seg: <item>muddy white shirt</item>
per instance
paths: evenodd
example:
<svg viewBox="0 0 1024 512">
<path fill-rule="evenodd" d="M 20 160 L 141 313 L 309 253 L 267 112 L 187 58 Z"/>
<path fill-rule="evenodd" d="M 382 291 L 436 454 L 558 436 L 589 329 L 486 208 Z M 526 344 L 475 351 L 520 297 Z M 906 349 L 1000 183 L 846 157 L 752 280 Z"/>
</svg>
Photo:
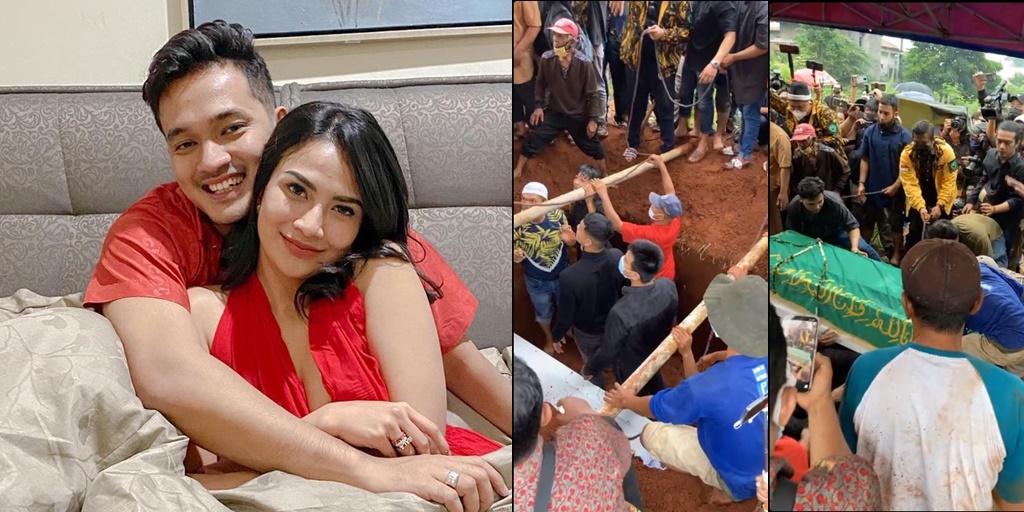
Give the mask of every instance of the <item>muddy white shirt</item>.
<svg viewBox="0 0 1024 512">
<path fill-rule="evenodd" d="M 840 421 L 844 435 L 851 449 L 869 461 L 880 479 L 883 510 L 993 510 L 993 489 L 1008 503 L 1024 503 L 1024 381 L 993 365 L 963 353 L 938 350 L 913 344 L 872 351 L 858 358 L 849 375 L 840 410 Z"/>
</svg>

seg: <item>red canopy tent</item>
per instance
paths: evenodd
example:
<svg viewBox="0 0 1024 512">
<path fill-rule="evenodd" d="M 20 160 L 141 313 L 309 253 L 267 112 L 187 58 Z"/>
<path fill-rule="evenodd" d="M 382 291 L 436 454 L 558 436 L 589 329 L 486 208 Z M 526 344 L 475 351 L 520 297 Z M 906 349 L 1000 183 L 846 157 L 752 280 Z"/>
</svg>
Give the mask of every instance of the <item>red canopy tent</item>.
<svg viewBox="0 0 1024 512">
<path fill-rule="evenodd" d="M 1011 4 L 989 3 L 852 3 L 848 2 L 810 3 L 770 2 L 770 20 L 775 21 L 788 21 L 891 36 L 985 52 L 996 53 L 1024 59 L 1024 10 Z"/>
</svg>

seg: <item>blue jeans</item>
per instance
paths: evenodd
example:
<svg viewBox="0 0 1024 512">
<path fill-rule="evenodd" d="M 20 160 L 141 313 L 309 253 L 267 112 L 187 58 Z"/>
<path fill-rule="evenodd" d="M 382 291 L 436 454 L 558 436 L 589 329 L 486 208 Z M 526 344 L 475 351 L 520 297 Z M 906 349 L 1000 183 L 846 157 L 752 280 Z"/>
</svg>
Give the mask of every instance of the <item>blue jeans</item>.
<svg viewBox="0 0 1024 512">
<path fill-rule="evenodd" d="M 538 324 L 546 325 L 550 324 L 553 317 L 559 291 L 559 283 L 558 279 L 548 281 L 533 278 L 526 276 L 527 291 L 535 310 L 535 318 Z"/>
<path fill-rule="evenodd" d="M 707 135 L 715 133 L 714 116 L 716 109 L 724 115 L 728 115 L 729 105 L 729 95 L 727 75 L 723 74 L 717 74 L 715 80 L 710 84 L 699 84 L 699 77 L 703 69 L 695 69 L 687 65 L 685 59 L 680 70 L 681 77 L 679 91 L 679 102 L 685 105 L 693 104 L 694 92 L 701 98 L 697 106 L 701 116 L 700 133 Z M 690 116 L 692 107 L 680 107 L 680 116 L 687 120 Z M 704 93 L 711 87 L 715 87 L 716 91 Z"/>
<path fill-rule="evenodd" d="M 742 122 L 740 144 L 740 156 L 745 161 L 749 161 L 758 138 L 759 130 L 761 122 L 760 108 L 760 104 L 748 104 L 739 106 L 742 118 Z"/>
<path fill-rule="evenodd" d="M 1008 268 L 1008 255 L 1006 245 L 1005 233 L 992 242 L 993 258 L 1000 268 Z"/>
<path fill-rule="evenodd" d="M 852 245 L 849 233 L 844 231 L 835 236 L 832 245 L 849 250 L 851 250 Z M 870 259 L 878 261 L 882 261 L 881 257 L 873 247 L 862 237 L 859 241 L 859 249 L 863 252 L 867 254 Z"/>
</svg>

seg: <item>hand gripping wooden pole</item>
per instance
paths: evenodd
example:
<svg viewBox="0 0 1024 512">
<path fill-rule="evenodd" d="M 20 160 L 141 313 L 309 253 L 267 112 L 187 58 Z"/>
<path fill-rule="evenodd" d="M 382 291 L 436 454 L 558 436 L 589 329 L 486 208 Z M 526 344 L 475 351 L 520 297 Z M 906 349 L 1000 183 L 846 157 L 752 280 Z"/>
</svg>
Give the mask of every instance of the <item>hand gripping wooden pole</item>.
<svg viewBox="0 0 1024 512">
<path fill-rule="evenodd" d="M 526 209 L 515 215 L 513 226 L 517 227 L 565 205 L 584 199 L 585 191 L 581 189 L 575 189 L 571 191 L 549 200 L 539 205 Z M 651 169 L 656 169 L 657 166 L 645 160 L 640 163 L 603 178 L 602 181 L 609 187 L 641 174 Z M 679 147 L 662 154 L 663 161 L 668 162 L 681 155 L 682 147 Z"/>
<path fill-rule="evenodd" d="M 625 382 L 622 386 L 635 392 L 644 387 L 678 349 L 677 345 L 673 337 L 669 335 Z M 750 270 L 766 251 L 768 246 L 768 236 L 763 236 L 735 266 Z M 702 324 L 707 317 L 707 308 L 702 300 L 679 325 L 684 331 L 692 334 L 695 329 Z M 613 417 L 617 415 L 621 410 L 606 404 L 601 410 L 600 414 Z M 768 298 L 766 295 L 765 300 L 767 305 Z"/>
</svg>

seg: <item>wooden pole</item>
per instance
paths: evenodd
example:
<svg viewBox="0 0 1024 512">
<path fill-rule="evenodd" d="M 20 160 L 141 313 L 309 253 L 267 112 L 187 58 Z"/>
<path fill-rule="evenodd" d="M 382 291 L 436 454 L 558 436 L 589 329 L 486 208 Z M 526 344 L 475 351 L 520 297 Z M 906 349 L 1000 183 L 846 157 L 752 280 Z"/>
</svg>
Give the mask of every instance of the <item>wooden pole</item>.
<svg viewBox="0 0 1024 512">
<path fill-rule="evenodd" d="M 677 351 L 678 347 L 673 337 L 669 335 L 625 382 L 622 386 L 635 392 L 643 388 L 670 358 Z M 707 308 L 702 300 L 678 326 L 690 334 L 707 319 Z M 768 248 L 768 236 L 763 236 L 747 253 L 736 266 L 749 270 L 755 265 Z M 601 410 L 600 414 L 612 417 L 616 416 L 621 410 L 606 404 Z M 765 297 L 766 302 L 769 297 Z"/>
<path fill-rule="evenodd" d="M 584 199 L 585 191 L 579 188 L 522 211 L 514 215 L 513 226 L 517 227 L 565 205 Z M 649 163 L 644 158 L 644 161 L 601 179 L 609 187 L 641 174 L 657 167 L 653 164 Z M 683 148 L 677 147 L 661 155 L 666 163 L 679 156 Z"/>
</svg>

